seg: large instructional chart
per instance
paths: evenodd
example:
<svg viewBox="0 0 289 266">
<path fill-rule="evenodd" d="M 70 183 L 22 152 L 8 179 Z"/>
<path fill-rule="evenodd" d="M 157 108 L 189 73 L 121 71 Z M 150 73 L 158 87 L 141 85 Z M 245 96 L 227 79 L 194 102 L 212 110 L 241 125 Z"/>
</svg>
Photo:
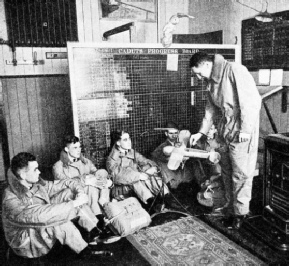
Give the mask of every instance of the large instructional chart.
<svg viewBox="0 0 289 266">
<path fill-rule="evenodd" d="M 69 68 L 73 108 L 75 134 L 80 136 L 85 155 L 93 161 L 98 167 L 104 166 L 104 162 L 110 148 L 110 131 L 125 128 L 131 135 L 134 147 L 147 157 L 162 140 L 163 132 L 155 131 L 154 128 L 163 127 L 167 121 L 173 121 L 192 131 L 196 130 L 202 117 L 206 98 L 205 83 L 191 76 L 189 65 L 190 57 L 195 53 L 202 50 L 210 54 L 220 53 L 227 59 L 232 61 L 239 60 L 240 56 L 238 47 L 234 45 L 199 45 L 179 44 L 165 49 L 159 44 L 135 44 L 101 43 L 96 44 L 78 43 L 68 43 Z"/>
</svg>

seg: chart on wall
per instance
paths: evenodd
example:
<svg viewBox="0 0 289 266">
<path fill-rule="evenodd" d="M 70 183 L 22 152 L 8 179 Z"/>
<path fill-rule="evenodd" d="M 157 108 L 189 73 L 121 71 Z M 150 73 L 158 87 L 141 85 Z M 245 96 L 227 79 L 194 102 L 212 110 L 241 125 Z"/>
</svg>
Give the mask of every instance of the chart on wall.
<svg viewBox="0 0 289 266">
<path fill-rule="evenodd" d="M 289 68 L 289 19 L 289 10 L 284 11 L 271 14 L 273 18 L 273 22 L 267 23 L 260 22 L 254 18 L 247 19 L 242 21 L 242 62 L 249 70 L 264 69 L 283 69 L 288 70 Z"/>
<path fill-rule="evenodd" d="M 164 132 L 156 129 L 165 126 L 166 122 L 173 121 L 182 128 L 193 132 L 197 130 L 204 111 L 206 96 L 205 82 L 192 77 L 189 62 L 192 55 L 199 51 L 204 51 L 210 54 L 220 53 L 228 60 L 232 61 L 239 60 L 240 56 L 238 47 L 234 45 L 210 45 L 174 44 L 169 48 L 164 48 L 159 44 L 140 44 L 96 43 L 92 44 L 70 42 L 68 46 L 69 70 L 75 134 L 80 137 L 84 154 L 89 158 L 99 167 L 103 167 L 111 146 L 111 132 L 118 129 L 124 129 L 129 132 L 134 148 L 147 157 L 163 140 Z"/>
</svg>

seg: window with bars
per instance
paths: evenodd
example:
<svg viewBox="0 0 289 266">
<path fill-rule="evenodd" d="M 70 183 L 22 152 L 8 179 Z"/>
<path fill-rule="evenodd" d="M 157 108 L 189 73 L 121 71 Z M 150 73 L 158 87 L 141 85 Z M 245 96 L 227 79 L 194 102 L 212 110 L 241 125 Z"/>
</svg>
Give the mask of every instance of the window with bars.
<svg viewBox="0 0 289 266">
<path fill-rule="evenodd" d="M 8 31 L 9 44 L 14 47 L 20 46 L 25 47 L 66 47 L 67 41 L 78 41 L 77 25 L 76 4 L 75 0 L 16 0 L 5 0 L 4 4 Z"/>
</svg>

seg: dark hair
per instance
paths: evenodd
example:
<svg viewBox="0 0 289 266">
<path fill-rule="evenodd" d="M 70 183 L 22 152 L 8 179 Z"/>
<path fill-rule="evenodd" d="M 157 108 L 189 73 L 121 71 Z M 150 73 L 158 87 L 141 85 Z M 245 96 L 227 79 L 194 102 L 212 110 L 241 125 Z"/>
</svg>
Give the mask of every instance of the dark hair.
<svg viewBox="0 0 289 266">
<path fill-rule="evenodd" d="M 64 146 L 66 146 L 72 143 L 74 144 L 78 142 L 79 142 L 79 138 L 73 135 L 68 135 L 64 137 Z"/>
<path fill-rule="evenodd" d="M 179 126 L 175 123 L 171 121 L 170 121 L 166 123 L 165 128 L 173 128 L 179 130 Z"/>
<path fill-rule="evenodd" d="M 36 157 L 33 155 L 29 153 L 25 152 L 21 152 L 12 158 L 11 163 L 11 170 L 13 174 L 17 177 L 19 177 L 18 171 L 24 168 L 28 167 L 28 163 L 34 161 L 36 161 Z"/>
<path fill-rule="evenodd" d="M 112 132 L 111 133 L 111 145 L 112 147 L 115 143 L 116 144 L 117 141 L 121 140 L 122 135 L 126 133 L 128 134 L 129 133 L 125 130 L 116 130 Z"/>
<path fill-rule="evenodd" d="M 194 67 L 198 67 L 201 63 L 206 62 L 213 62 L 213 56 L 209 56 L 207 53 L 203 52 L 200 52 L 196 53 L 191 57 L 190 62 L 190 68 Z"/>
</svg>

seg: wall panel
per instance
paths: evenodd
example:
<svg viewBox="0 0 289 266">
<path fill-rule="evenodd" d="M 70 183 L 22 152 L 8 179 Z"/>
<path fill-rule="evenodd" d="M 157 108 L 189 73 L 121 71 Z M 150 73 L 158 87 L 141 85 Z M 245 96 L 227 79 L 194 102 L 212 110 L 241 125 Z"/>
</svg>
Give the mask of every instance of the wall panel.
<svg viewBox="0 0 289 266">
<path fill-rule="evenodd" d="M 37 84 L 35 79 L 33 78 L 29 78 L 31 79 L 26 79 L 26 86 L 27 90 L 26 90 L 29 109 L 28 107 L 28 114 L 29 118 L 31 135 L 33 151 L 33 154 L 37 156 L 37 157 L 40 156 L 41 152 L 41 121 L 39 117 L 38 96 L 39 98 L 37 91 L 38 91 L 36 86 Z"/>
<path fill-rule="evenodd" d="M 68 76 L 37 76 L 33 77 L 26 77 L 4 78 L 3 83 L 5 114 L 7 129 L 10 157 L 11 158 L 18 153 L 24 151 L 30 152 L 36 155 L 40 164 L 44 169 L 49 168 L 58 160 L 59 153 L 61 149 L 62 141 L 64 135 L 73 133 L 73 125 L 69 81 Z"/>
<path fill-rule="evenodd" d="M 9 144 L 10 150 L 10 154 L 15 154 L 23 150 L 21 130 L 20 111 L 19 109 L 18 90 L 17 84 L 21 83 L 16 80 L 18 79 L 13 79 L 11 80 L 7 80 L 6 85 L 6 87 L 3 83 L 3 92 L 5 96 L 6 94 L 7 103 L 5 100 L 4 104 L 5 108 L 5 112 L 6 122 L 9 118 L 10 122 L 10 127 L 8 130 L 8 143 L 13 143 L 12 147 Z"/>
</svg>

